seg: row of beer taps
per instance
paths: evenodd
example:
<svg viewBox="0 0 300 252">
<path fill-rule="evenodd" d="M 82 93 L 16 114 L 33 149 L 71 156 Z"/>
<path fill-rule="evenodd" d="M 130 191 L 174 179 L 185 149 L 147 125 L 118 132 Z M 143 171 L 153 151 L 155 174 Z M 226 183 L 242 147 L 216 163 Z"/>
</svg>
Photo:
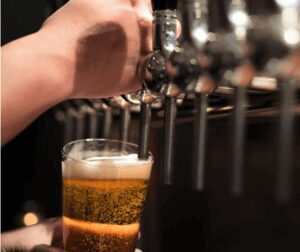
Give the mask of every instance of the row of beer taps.
<svg viewBox="0 0 300 252">
<path fill-rule="evenodd" d="M 252 90 L 257 90 L 278 93 L 278 142 L 276 167 L 275 198 L 282 203 L 290 199 L 292 189 L 293 159 L 294 110 L 297 102 L 297 94 L 300 88 L 300 0 L 284 0 L 254 1 L 250 4 L 244 0 L 217 1 L 197 0 L 179 0 L 176 10 L 168 9 L 154 10 L 153 33 L 153 52 L 144 58 L 139 71 L 143 81 L 141 89 L 135 93 L 98 100 L 88 100 L 86 109 L 102 110 L 104 114 L 102 137 L 106 137 L 112 121 L 112 108 L 120 110 L 120 140 L 128 141 L 128 131 L 130 127 L 130 111 L 135 110 L 140 112 L 139 158 L 147 160 L 149 151 L 149 137 L 151 125 L 151 112 L 154 107 L 164 107 L 164 132 L 161 175 L 161 183 L 169 185 L 174 183 L 174 167 L 173 163 L 175 131 L 178 104 L 180 99 L 193 99 L 196 112 L 194 122 L 194 136 L 192 146 L 193 164 L 193 189 L 200 191 L 205 190 L 205 169 L 207 114 L 210 95 L 224 96 L 229 94 L 232 100 L 233 108 L 231 134 L 232 132 L 230 191 L 235 196 L 242 195 L 244 188 L 244 168 L 246 128 L 246 118 L 248 102 L 248 93 Z M 67 110 L 72 113 L 70 105 Z M 97 129 L 90 129 L 93 133 Z"/>
</svg>

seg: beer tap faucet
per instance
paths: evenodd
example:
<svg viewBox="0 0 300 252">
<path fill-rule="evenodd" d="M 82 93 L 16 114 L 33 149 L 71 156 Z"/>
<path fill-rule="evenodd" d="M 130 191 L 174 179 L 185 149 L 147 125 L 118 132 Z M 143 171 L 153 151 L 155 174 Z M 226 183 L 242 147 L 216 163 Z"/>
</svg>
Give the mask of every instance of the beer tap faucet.
<svg viewBox="0 0 300 252">
<path fill-rule="evenodd" d="M 115 108 L 119 110 L 120 112 L 120 122 L 119 135 L 119 139 L 122 141 L 128 141 L 128 136 L 130 123 L 131 117 L 130 111 L 130 107 L 132 107 L 132 104 L 127 101 L 121 96 L 115 96 L 113 97 L 102 99 L 104 103 L 105 103 L 113 108 Z"/>
<path fill-rule="evenodd" d="M 80 99 L 72 99 L 71 102 L 76 110 L 76 136 L 75 134 L 76 139 L 82 139 L 86 137 L 88 132 L 86 120 L 90 113 L 90 108 L 89 106 L 84 100 Z"/>
<path fill-rule="evenodd" d="M 85 106 L 85 109 L 87 113 L 89 118 L 88 123 L 88 128 L 89 126 L 87 137 L 90 138 L 97 138 L 98 125 L 99 121 L 98 118 L 98 114 L 94 106 L 94 104 L 91 100 L 87 99 L 84 99 L 83 102 Z"/>
<path fill-rule="evenodd" d="M 193 188 L 199 191 L 203 191 L 205 187 L 204 179 L 205 175 L 205 166 L 206 140 L 207 116 L 208 98 L 208 94 L 214 89 L 215 85 L 209 75 L 203 71 L 203 66 L 202 68 L 202 72 L 194 88 L 196 113 L 194 125 L 193 164 L 194 177 L 193 178 Z M 193 5 L 190 6 L 190 12 L 192 12 L 193 21 L 191 29 L 191 33 L 193 40 L 193 44 L 197 51 L 197 55 L 203 54 L 204 46 L 207 41 L 208 37 L 208 17 L 207 0 L 202 0 L 200 1 L 193 1 Z"/>
<path fill-rule="evenodd" d="M 176 41 L 176 30 L 177 20 L 175 11 L 169 10 L 158 10 L 154 12 L 153 29 L 153 52 L 146 56 L 140 68 L 140 74 L 143 80 L 142 89 L 135 93 L 131 94 L 125 95 L 126 99 L 135 104 L 139 104 L 141 108 L 140 132 L 139 141 L 140 150 L 139 151 L 139 158 L 144 159 L 148 158 L 149 139 L 151 119 L 151 105 L 155 99 L 163 99 L 163 94 L 164 94 L 171 90 L 168 84 L 168 78 L 165 69 L 165 60 L 170 54 L 174 48 Z"/>
<path fill-rule="evenodd" d="M 208 95 L 214 88 L 214 83 L 207 73 L 204 72 L 199 60 L 203 57 L 203 50 L 208 38 L 207 1 L 205 0 L 186 0 L 180 2 L 178 7 L 181 18 L 182 30 L 182 35 L 178 45 L 175 49 L 168 61 L 168 66 L 167 70 L 171 80 L 175 83 L 186 93 L 191 93 L 195 95 L 195 101 L 196 113 L 194 125 L 193 161 L 193 188 L 201 192 L 204 188 L 205 145 L 206 137 L 206 119 L 208 99 Z"/>
<path fill-rule="evenodd" d="M 100 135 L 102 138 L 106 138 L 106 139 L 110 137 L 110 134 L 112 122 L 112 108 L 104 102 L 102 101 L 104 100 L 97 99 L 93 99 L 89 101 L 91 101 L 91 105 L 101 116 L 102 120 L 101 121 L 101 126 L 102 124 Z"/>
<path fill-rule="evenodd" d="M 277 89 L 279 92 L 279 112 L 278 131 L 277 135 L 278 139 L 275 181 L 275 198 L 278 203 L 284 203 L 290 200 L 292 189 L 292 162 L 294 123 L 294 114 L 293 110 L 296 102 L 296 91 L 299 86 L 299 66 L 294 67 L 288 59 L 300 49 L 300 33 L 299 29 L 300 11 L 300 0 L 290 1 L 275 0 L 277 1 L 268 1 L 267 3 L 259 2 L 254 3 L 248 6 L 249 12 L 251 15 L 251 27 L 247 34 L 247 42 L 249 46 L 249 57 L 256 71 L 262 75 L 269 76 L 277 79 Z M 292 72 L 288 69 L 294 69 Z"/>
<path fill-rule="evenodd" d="M 194 2 L 194 6 L 191 11 L 193 19 L 198 21 L 189 26 L 192 27 L 193 43 L 197 50 L 199 66 L 202 72 L 198 81 L 194 87 L 196 93 L 198 110 L 196 115 L 195 130 L 195 137 L 194 149 L 195 153 L 194 158 L 194 168 L 198 177 L 195 182 L 195 188 L 202 191 L 204 187 L 204 170 L 205 140 L 207 96 L 212 91 L 218 93 L 225 88 L 233 89 L 235 97 L 235 107 L 233 115 L 233 136 L 231 184 L 231 192 L 237 196 L 241 194 L 242 190 L 242 175 L 244 148 L 245 111 L 246 105 L 246 91 L 241 82 L 236 76 L 236 72 L 243 62 L 243 53 L 241 43 L 244 41 L 242 31 L 247 23 L 243 18 L 247 17 L 244 10 L 245 6 L 243 1 L 235 0 L 230 3 L 229 14 L 238 15 L 232 19 L 226 19 L 225 5 L 220 5 L 218 9 L 221 13 L 215 13 L 217 10 L 214 5 L 207 6 L 206 1 L 189 1 Z M 222 18 L 215 20 L 213 24 L 206 16 L 208 7 L 210 16 L 216 17 L 219 14 Z"/>
<path fill-rule="evenodd" d="M 169 10 L 160 10 L 155 12 L 154 39 L 154 53 L 150 58 L 153 63 L 159 58 L 159 67 L 156 69 L 160 69 L 160 81 L 157 82 L 158 86 L 153 85 L 146 78 L 145 82 L 146 88 L 153 90 L 154 86 L 155 91 L 159 91 L 159 94 L 164 96 L 165 109 L 164 120 L 164 130 L 162 166 L 162 177 L 163 184 L 169 185 L 173 183 L 173 159 L 174 149 L 175 129 L 175 125 L 177 110 L 177 103 L 176 101 L 181 92 L 179 88 L 175 84 L 170 82 L 166 72 L 166 60 L 169 58 L 175 47 L 176 42 L 177 18 L 175 11 Z"/>
<path fill-rule="evenodd" d="M 169 71 L 172 80 L 187 92 L 194 92 L 196 100 L 195 104 L 197 109 L 194 130 L 193 167 L 194 172 L 193 181 L 193 188 L 200 191 L 204 189 L 205 146 L 206 132 L 206 112 L 208 100 L 208 94 L 218 89 L 217 85 L 234 88 L 236 96 L 237 104 L 234 113 L 234 126 L 233 157 L 232 188 L 233 193 L 237 195 L 241 193 L 242 177 L 242 163 L 244 131 L 245 97 L 245 89 L 232 77 L 234 71 L 240 64 L 242 56 L 242 52 L 236 35 L 223 22 L 212 24 L 208 18 L 208 3 L 204 0 L 186 0 L 180 2 L 179 8 L 182 18 L 183 34 L 180 48 L 176 48 L 170 59 L 170 64 Z M 234 6 L 230 9 L 236 11 L 236 14 L 245 14 L 241 1 L 234 1 Z M 210 5 L 211 16 L 216 16 L 214 12 L 215 6 Z M 241 33 L 244 23 L 239 23 L 239 36 Z M 225 5 L 223 11 L 225 15 Z"/>
<path fill-rule="evenodd" d="M 138 158 L 141 159 L 146 159 L 148 158 L 149 148 L 149 142 L 151 123 L 152 114 L 151 107 L 152 104 L 157 97 L 153 96 L 153 94 L 150 94 L 148 90 L 145 89 L 144 84 L 142 89 L 136 92 L 129 94 L 123 95 L 124 99 L 132 104 L 139 106 L 140 106 L 140 111 L 141 117 L 140 115 L 139 136 L 139 143 Z"/>
<path fill-rule="evenodd" d="M 280 20 L 279 24 L 275 32 L 281 34 L 281 54 L 277 55 L 273 51 L 273 57 L 269 59 L 268 63 L 266 64 L 268 72 L 278 78 L 277 83 L 280 94 L 279 101 L 279 115 L 278 128 L 277 165 L 275 179 L 275 198 L 278 203 L 285 203 L 289 201 L 291 197 L 293 172 L 292 168 L 293 164 L 293 149 L 294 125 L 295 115 L 293 110 L 296 102 L 296 92 L 300 85 L 299 65 L 293 66 L 298 74 L 286 70 L 291 67 L 290 57 L 298 53 L 299 58 L 300 42 L 300 31 L 299 27 L 300 17 L 300 2 L 299 0 L 288 2 L 278 0 L 276 1 L 279 11 L 279 15 L 273 15 L 271 19 Z M 283 69 L 283 71 L 279 71 L 279 69 Z"/>
<path fill-rule="evenodd" d="M 284 203 L 290 201 L 293 184 L 292 181 L 293 176 L 292 172 L 293 160 L 293 141 L 295 130 L 294 128 L 295 116 L 294 108 L 296 104 L 296 93 L 299 92 L 300 86 L 300 66 L 299 62 L 300 56 L 300 0 L 290 2 L 286 2 L 281 0 L 276 0 L 280 10 L 282 32 L 283 34 L 283 40 L 288 48 L 288 54 L 283 61 L 282 65 L 284 70 L 279 74 L 282 76 L 283 82 L 280 88 L 281 93 L 280 97 L 278 137 L 278 164 L 276 180 L 276 184 L 277 184 L 275 193 L 277 201 L 280 203 Z"/>
<path fill-rule="evenodd" d="M 244 69 L 250 67 L 245 64 L 245 60 L 243 60 L 244 54 L 242 47 L 245 46 L 245 37 L 249 23 L 244 0 L 231 0 L 228 10 L 228 19 L 233 31 L 232 31 L 237 42 L 240 57 L 237 58 L 237 64 L 233 69 L 232 74 L 233 75 L 226 79 L 234 86 L 234 107 L 232 121 L 232 132 L 231 130 L 232 137 L 231 162 L 231 181 L 230 190 L 234 196 L 240 196 L 243 191 L 243 174 L 245 151 L 246 120 L 247 92 L 246 87 L 249 86 L 253 76 L 250 74 L 247 75 L 248 71 Z"/>
</svg>

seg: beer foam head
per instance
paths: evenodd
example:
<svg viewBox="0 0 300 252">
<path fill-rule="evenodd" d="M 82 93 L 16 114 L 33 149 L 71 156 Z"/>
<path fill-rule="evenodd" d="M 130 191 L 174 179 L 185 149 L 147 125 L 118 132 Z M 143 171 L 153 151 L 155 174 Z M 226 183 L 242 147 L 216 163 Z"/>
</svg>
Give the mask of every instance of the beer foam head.
<svg viewBox="0 0 300 252">
<path fill-rule="evenodd" d="M 98 155 L 94 155 L 88 154 L 89 158 L 81 160 L 77 159 L 68 159 L 62 163 L 62 172 L 64 178 L 72 178 L 95 179 L 149 179 L 153 162 L 152 156 L 147 160 L 139 160 L 137 154 L 120 155 L 112 156 L 105 156 L 105 153 L 99 153 L 98 151 Z M 71 157 L 74 157 L 75 152 Z"/>
</svg>

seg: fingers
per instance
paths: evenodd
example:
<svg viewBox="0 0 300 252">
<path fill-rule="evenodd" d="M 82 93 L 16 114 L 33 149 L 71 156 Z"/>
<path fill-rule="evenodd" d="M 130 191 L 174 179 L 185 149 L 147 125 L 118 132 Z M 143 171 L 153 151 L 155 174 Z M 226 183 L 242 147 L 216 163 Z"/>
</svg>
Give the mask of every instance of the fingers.
<svg viewBox="0 0 300 252">
<path fill-rule="evenodd" d="M 152 51 L 152 19 L 153 21 L 151 2 L 150 0 L 131 0 L 131 3 L 136 13 L 139 25 L 141 40 L 141 55 L 145 55 Z"/>
<path fill-rule="evenodd" d="M 52 246 L 61 247 L 63 246 L 63 232 L 62 219 L 60 218 L 53 218 L 52 240 L 51 243 Z"/>
</svg>

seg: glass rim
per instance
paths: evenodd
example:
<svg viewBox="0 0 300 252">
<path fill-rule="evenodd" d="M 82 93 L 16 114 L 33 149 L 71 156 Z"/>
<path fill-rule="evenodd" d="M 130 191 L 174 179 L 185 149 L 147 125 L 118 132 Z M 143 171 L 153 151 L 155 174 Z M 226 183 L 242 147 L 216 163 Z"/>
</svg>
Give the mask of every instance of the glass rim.
<svg viewBox="0 0 300 252">
<path fill-rule="evenodd" d="M 99 138 L 86 138 L 84 139 L 79 139 L 71 141 L 65 144 L 61 149 L 61 151 L 62 155 L 69 159 L 73 161 L 82 163 L 92 165 L 90 162 L 83 160 L 78 159 L 70 156 L 70 155 L 66 153 L 65 149 L 67 146 L 81 142 L 93 142 L 91 141 L 106 142 L 117 143 L 124 144 L 128 146 L 134 147 L 138 149 L 138 144 L 136 144 L 129 142 L 115 139 Z M 147 159 L 141 159 L 137 158 L 138 161 L 149 162 L 153 161 L 153 156 L 151 152 L 150 151 L 148 152 L 149 156 Z M 103 160 L 111 160 L 111 159 L 103 157 L 102 161 Z"/>
</svg>

